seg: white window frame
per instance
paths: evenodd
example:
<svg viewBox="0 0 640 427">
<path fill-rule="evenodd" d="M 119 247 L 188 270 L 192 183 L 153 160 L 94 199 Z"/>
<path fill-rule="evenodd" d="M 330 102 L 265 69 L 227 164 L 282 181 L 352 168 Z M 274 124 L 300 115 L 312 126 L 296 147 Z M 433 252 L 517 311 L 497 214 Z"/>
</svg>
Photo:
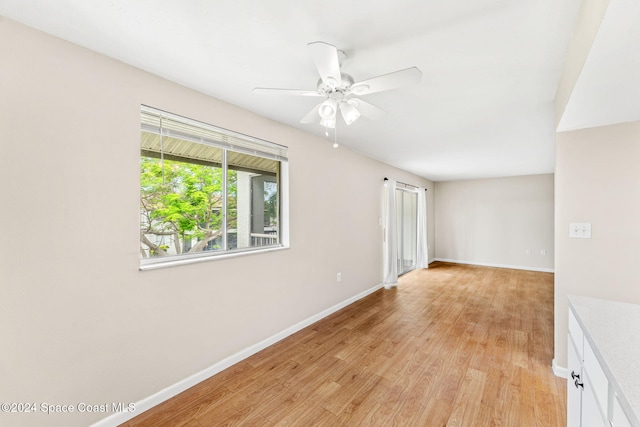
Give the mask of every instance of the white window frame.
<svg viewBox="0 0 640 427">
<path fill-rule="evenodd" d="M 200 144 L 209 145 L 223 150 L 223 166 L 226 171 L 227 152 L 235 152 L 279 161 L 279 210 L 278 221 L 279 243 L 275 245 L 226 250 L 210 251 L 161 257 L 140 258 L 140 270 L 147 270 L 212 260 L 217 260 L 246 255 L 252 255 L 280 250 L 289 248 L 289 171 L 287 153 L 287 147 L 264 140 L 187 118 L 148 106 L 141 105 L 141 131 L 155 133 L 164 136 L 173 136 Z M 182 132 L 177 127 L 167 128 L 162 125 L 163 120 L 174 123 L 184 124 L 191 128 L 195 127 L 203 130 L 201 134 Z M 226 232 L 226 214 L 223 221 Z M 226 178 L 223 190 L 226 194 Z"/>
</svg>

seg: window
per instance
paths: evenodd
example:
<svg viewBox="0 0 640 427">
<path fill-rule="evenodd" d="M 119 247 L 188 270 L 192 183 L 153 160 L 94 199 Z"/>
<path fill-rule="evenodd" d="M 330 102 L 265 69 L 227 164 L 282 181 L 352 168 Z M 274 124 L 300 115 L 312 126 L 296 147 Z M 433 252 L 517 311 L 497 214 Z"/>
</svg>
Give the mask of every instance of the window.
<svg viewBox="0 0 640 427">
<path fill-rule="evenodd" d="M 141 267 L 266 248 L 280 247 L 286 244 L 286 231 L 283 210 L 287 171 L 286 147 L 143 106 L 141 114 L 140 199 L 140 247 Z"/>
</svg>

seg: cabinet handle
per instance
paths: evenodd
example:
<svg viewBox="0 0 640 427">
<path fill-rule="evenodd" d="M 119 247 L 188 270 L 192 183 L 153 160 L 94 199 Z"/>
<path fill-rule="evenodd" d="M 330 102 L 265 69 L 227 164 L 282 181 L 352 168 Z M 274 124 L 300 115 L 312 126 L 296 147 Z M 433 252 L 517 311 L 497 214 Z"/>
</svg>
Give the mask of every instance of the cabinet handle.
<svg viewBox="0 0 640 427">
<path fill-rule="evenodd" d="M 579 382 L 579 378 L 577 379 L 575 379 L 574 386 L 575 384 L 576 388 L 578 388 L 582 387 L 584 390 L 584 384 Z"/>
<path fill-rule="evenodd" d="M 571 373 L 571 378 L 575 380 L 576 379 L 580 380 L 580 375 L 575 373 L 573 370 Z"/>
</svg>

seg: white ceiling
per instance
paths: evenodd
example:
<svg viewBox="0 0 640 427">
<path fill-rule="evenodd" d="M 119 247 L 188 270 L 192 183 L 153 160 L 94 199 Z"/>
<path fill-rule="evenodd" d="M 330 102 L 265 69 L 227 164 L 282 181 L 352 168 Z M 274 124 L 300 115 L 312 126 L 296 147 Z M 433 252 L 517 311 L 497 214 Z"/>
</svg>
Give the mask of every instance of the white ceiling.
<svg viewBox="0 0 640 427">
<path fill-rule="evenodd" d="M 611 0 L 602 21 L 584 66 L 575 86 L 558 126 L 558 131 L 565 131 L 590 127 L 640 120 L 640 0 Z"/>
<path fill-rule="evenodd" d="M 0 0 L 0 14 L 288 125 L 324 137 L 324 128 L 316 124 L 299 124 L 299 120 L 318 102 L 317 98 L 276 96 L 252 93 L 253 86 L 314 89 L 318 76 L 307 47 L 308 42 L 324 41 L 335 45 L 348 54 L 342 68 L 357 81 L 415 65 L 423 71 L 423 78 L 419 85 L 367 96 L 363 98 L 387 111 L 387 115 L 375 122 L 362 118 L 350 126 L 338 123 L 338 139 L 341 145 L 435 181 L 547 173 L 554 172 L 554 123 L 553 100 L 580 0 L 392 0 L 267 0 L 98 0 Z"/>
</svg>

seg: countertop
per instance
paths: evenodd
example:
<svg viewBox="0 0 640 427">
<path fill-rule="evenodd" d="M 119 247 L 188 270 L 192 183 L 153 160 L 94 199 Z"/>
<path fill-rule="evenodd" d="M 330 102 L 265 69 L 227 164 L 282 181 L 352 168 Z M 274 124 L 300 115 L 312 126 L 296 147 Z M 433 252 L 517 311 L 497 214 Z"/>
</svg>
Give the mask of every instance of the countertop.
<svg viewBox="0 0 640 427">
<path fill-rule="evenodd" d="M 631 304 L 579 296 L 569 296 L 569 306 L 581 327 L 611 385 L 618 396 L 621 406 L 633 426 L 640 426 L 638 415 L 640 411 L 640 305 Z"/>
</svg>

